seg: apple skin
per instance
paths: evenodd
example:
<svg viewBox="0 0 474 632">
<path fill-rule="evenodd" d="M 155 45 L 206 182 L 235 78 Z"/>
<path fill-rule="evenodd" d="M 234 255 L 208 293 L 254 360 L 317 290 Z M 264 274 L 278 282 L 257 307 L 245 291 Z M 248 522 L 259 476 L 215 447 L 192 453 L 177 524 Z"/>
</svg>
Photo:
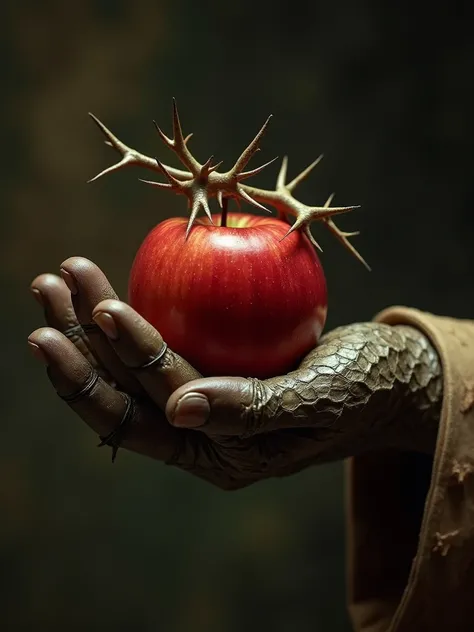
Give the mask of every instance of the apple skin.
<svg viewBox="0 0 474 632">
<path fill-rule="evenodd" d="M 196 221 L 186 241 L 185 236 L 187 222 L 186 218 L 170 218 L 157 225 L 147 236 L 136 254 L 129 279 L 129 299 L 131 306 L 157 329 L 171 348 L 192 364 L 205 376 L 248 376 L 264 378 L 282 374 L 294 368 L 300 359 L 316 345 L 324 326 L 327 312 L 327 290 L 323 268 L 313 246 L 303 233 L 295 231 L 281 241 L 289 225 L 278 219 L 240 213 L 229 213 L 226 227 L 220 226 L 220 215 L 213 216 L 214 226 L 207 219 Z"/>
</svg>

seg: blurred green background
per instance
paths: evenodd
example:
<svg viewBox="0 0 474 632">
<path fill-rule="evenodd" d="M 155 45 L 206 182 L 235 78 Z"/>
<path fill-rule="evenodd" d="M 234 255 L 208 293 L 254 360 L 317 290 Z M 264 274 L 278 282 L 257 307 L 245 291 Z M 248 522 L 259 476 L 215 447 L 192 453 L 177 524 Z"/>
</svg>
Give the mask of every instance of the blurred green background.
<svg viewBox="0 0 474 632">
<path fill-rule="evenodd" d="M 373 267 L 369 274 L 329 236 L 318 230 L 330 292 L 329 327 L 368 318 L 386 305 L 401 303 L 455 316 L 473 317 L 474 108 L 472 16 L 462 3 L 381 2 L 374 0 L 321 2 L 153 0 L 5 1 L 1 10 L 1 228 L 2 336 L 0 454 L 0 629 L 5 630 L 83 630 L 87 629 L 182 632 L 271 632 L 349 631 L 345 606 L 342 464 L 313 469 L 283 481 L 269 481 L 236 493 L 223 493 L 187 475 L 123 451 L 113 467 L 108 454 L 95 449 L 96 439 L 53 393 L 42 370 L 29 355 L 25 341 L 30 331 L 43 323 L 40 311 L 28 291 L 29 282 L 40 272 L 57 272 L 62 259 L 79 254 L 97 261 L 123 296 L 133 255 L 150 227 L 167 216 L 186 213 L 183 200 L 144 186 L 136 178 L 148 174 L 131 169 L 86 186 L 86 180 L 111 163 L 115 156 L 86 115 L 91 110 L 130 145 L 175 164 L 155 135 L 152 118 L 170 131 L 171 96 L 177 97 L 185 132 L 194 131 L 192 148 L 200 159 L 212 154 L 229 166 L 271 111 L 275 116 L 262 147 L 261 160 L 288 153 L 291 177 L 324 151 L 325 159 L 299 192 L 301 199 L 318 205 L 334 190 L 337 204 L 362 204 L 362 208 L 340 221 L 342 227 L 363 231 L 356 243 Z M 266 187 L 274 184 L 278 167 L 274 165 L 253 181 Z"/>
</svg>

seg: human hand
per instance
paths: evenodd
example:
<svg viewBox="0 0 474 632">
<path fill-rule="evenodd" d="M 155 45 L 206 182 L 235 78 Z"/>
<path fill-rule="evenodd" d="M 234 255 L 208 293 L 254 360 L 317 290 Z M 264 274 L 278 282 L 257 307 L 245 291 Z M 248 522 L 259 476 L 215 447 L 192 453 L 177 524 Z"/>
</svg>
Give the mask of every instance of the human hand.
<svg viewBox="0 0 474 632">
<path fill-rule="evenodd" d="M 60 397 L 102 438 L 101 445 L 112 445 L 114 456 L 118 445 L 186 470 L 225 489 L 236 489 L 266 478 L 291 474 L 308 466 L 386 447 L 430 451 L 434 448 L 442 394 L 441 366 L 436 352 L 423 334 L 412 327 L 365 323 L 341 327 L 323 336 L 317 347 L 306 356 L 295 372 L 261 381 L 252 378 L 228 377 L 204 378 L 182 358 L 168 348 L 158 332 L 129 306 L 119 300 L 102 271 L 89 260 L 74 256 L 61 265 L 62 278 L 49 274 L 38 276 L 30 286 L 44 308 L 47 326 L 35 331 L 28 337 L 33 353 L 47 365 L 49 378 Z"/>
</svg>

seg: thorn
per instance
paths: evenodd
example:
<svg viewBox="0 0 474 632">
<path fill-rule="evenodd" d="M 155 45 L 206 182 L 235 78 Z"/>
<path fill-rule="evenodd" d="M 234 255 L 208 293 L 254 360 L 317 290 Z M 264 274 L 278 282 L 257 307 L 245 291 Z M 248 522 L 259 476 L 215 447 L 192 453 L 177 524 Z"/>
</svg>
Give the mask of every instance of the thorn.
<svg viewBox="0 0 474 632">
<path fill-rule="evenodd" d="M 199 196 L 196 196 L 192 202 L 192 207 L 186 230 L 185 239 L 187 240 L 200 209 L 201 203 Z"/>
<path fill-rule="evenodd" d="M 173 96 L 172 103 L 173 101 L 173 128 L 174 136 L 173 141 L 176 146 L 177 143 L 181 146 L 185 145 L 185 141 L 183 135 L 176 100 Z"/>
<path fill-rule="evenodd" d="M 322 253 L 323 251 L 322 247 L 319 244 L 315 239 L 311 232 L 309 224 L 304 228 L 304 232 L 307 237 L 310 241 L 314 247 Z"/>
<path fill-rule="evenodd" d="M 252 170 L 246 171 L 247 172 L 242 172 L 236 175 L 236 181 L 239 182 L 255 175 L 256 175 L 262 171 L 267 167 L 277 160 L 278 160 L 278 157 L 275 157 L 275 158 L 260 166 Z"/>
<path fill-rule="evenodd" d="M 214 157 L 212 154 L 207 161 L 201 166 L 200 172 L 200 176 L 201 178 L 205 178 L 208 176 L 210 169 L 212 161 Z"/>
<path fill-rule="evenodd" d="M 360 231 L 348 232 L 340 231 L 341 235 L 347 238 L 359 236 L 361 234 Z"/>
<path fill-rule="evenodd" d="M 349 212 L 356 209 L 361 207 L 358 204 L 357 206 L 337 207 L 308 207 L 305 213 L 303 214 L 305 221 L 316 221 L 325 219 L 325 218 Z"/>
<path fill-rule="evenodd" d="M 130 154 L 134 152 L 128 147 L 113 134 L 96 116 L 89 112 L 88 114 L 96 125 L 106 138 L 105 144 L 113 148 L 120 154 L 124 157 L 129 153 Z"/>
<path fill-rule="evenodd" d="M 323 153 L 320 156 L 297 176 L 285 187 L 291 192 L 305 179 L 323 158 Z"/>
<path fill-rule="evenodd" d="M 222 210 L 223 208 L 223 192 L 220 188 L 217 192 L 217 200 L 219 205 Z"/>
<path fill-rule="evenodd" d="M 252 157 L 258 149 L 258 145 L 267 128 L 271 118 L 273 117 L 270 115 L 265 122 L 257 134 L 247 147 L 242 153 L 231 170 L 231 173 L 234 175 L 240 174 Z"/>
<path fill-rule="evenodd" d="M 251 197 L 240 185 L 237 185 L 237 191 L 240 196 L 246 201 L 250 204 L 260 209 L 270 213 L 271 211 Z"/>
<path fill-rule="evenodd" d="M 204 192 L 201 199 L 201 205 L 203 208 L 209 220 L 212 225 L 214 224 L 207 197 L 207 194 Z"/>
<path fill-rule="evenodd" d="M 171 174 L 161 162 L 155 157 L 155 159 L 160 170 L 169 182 L 175 187 L 179 189 L 184 184 L 173 176 Z"/>
<path fill-rule="evenodd" d="M 163 132 L 155 120 L 153 122 L 156 130 L 163 141 L 168 147 L 172 147 L 173 145 L 173 141 Z"/>
<path fill-rule="evenodd" d="M 211 157 L 202 165 L 200 173 L 200 177 L 204 178 L 214 171 L 216 171 L 222 163 L 223 161 L 211 166 L 211 163 L 214 157 L 212 154 Z"/>
<path fill-rule="evenodd" d="M 331 204 L 335 196 L 335 193 L 332 193 L 327 199 L 323 206 L 326 208 L 330 207 Z"/>
<path fill-rule="evenodd" d="M 135 162 L 130 155 L 127 155 L 122 158 L 122 160 L 112 166 L 108 167 L 92 178 L 86 181 L 87 183 L 91 183 L 97 180 L 103 176 L 108 174 L 119 170 L 128 165 L 133 164 Z"/>
<path fill-rule="evenodd" d="M 211 224 L 214 225 L 212 215 L 209 207 L 206 190 L 202 189 L 194 192 L 191 202 L 191 212 L 186 231 L 186 241 L 188 237 L 201 207 L 204 209 L 206 215 L 210 221 Z"/>
<path fill-rule="evenodd" d="M 208 218 L 212 225 L 214 225 L 214 220 L 213 222 L 211 210 L 209 207 L 209 203 L 207 200 L 207 198 L 204 198 L 204 200 L 202 200 L 201 204 Z"/>
<path fill-rule="evenodd" d="M 287 238 L 291 233 L 300 228 L 302 228 L 303 232 L 308 238 L 314 247 L 321 252 L 323 252 L 322 248 L 313 236 L 310 230 L 309 225 L 306 225 L 301 222 L 298 225 L 296 221 L 288 230 L 283 237 L 279 240 L 280 242 Z"/>
<path fill-rule="evenodd" d="M 139 181 L 146 184 L 150 185 L 156 188 L 167 189 L 177 190 L 177 187 L 170 183 L 163 183 L 161 182 L 151 181 L 139 178 Z"/>
<path fill-rule="evenodd" d="M 209 168 L 209 173 L 211 173 L 217 170 L 223 163 L 223 161 L 218 162 L 220 163 L 216 163 L 216 164 Z"/>
<path fill-rule="evenodd" d="M 329 219 L 326 222 L 327 226 L 334 235 L 354 257 L 369 271 L 371 271 L 371 267 L 369 265 L 362 256 L 357 250 L 348 240 L 344 233 L 337 227 L 333 220 Z"/>
<path fill-rule="evenodd" d="M 191 134 L 188 134 L 184 140 L 185 145 L 187 145 L 188 141 L 192 138 L 193 134 L 194 133 L 189 133 Z"/>
<path fill-rule="evenodd" d="M 282 162 L 282 163 L 277 179 L 277 183 L 276 187 L 277 191 L 286 188 L 286 182 L 288 162 L 288 157 L 284 155 Z"/>
<path fill-rule="evenodd" d="M 169 139 L 160 128 L 154 120 L 154 124 L 158 133 L 166 145 L 173 150 L 184 166 L 187 167 L 194 177 L 198 176 L 201 170 L 201 166 L 192 155 L 186 145 L 186 141 L 183 135 L 176 101 L 173 97 L 173 139 Z"/>
<path fill-rule="evenodd" d="M 291 233 L 295 231 L 298 227 L 293 224 L 294 225 L 290 226 L 284 236 L 279 240 L 280 242 L 287 238 Z"/>
</svg>

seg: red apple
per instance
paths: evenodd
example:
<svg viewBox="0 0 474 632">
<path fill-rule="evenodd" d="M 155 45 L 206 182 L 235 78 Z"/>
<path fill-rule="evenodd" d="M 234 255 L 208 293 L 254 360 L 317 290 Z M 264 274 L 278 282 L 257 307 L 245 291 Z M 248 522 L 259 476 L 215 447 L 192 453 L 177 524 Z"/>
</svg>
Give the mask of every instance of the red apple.
<svg viewBox="0 0 474 632">
<path fill-rule="evenodd" d="M 204 375 L 236 375 L 263 378 L 281 374 L 295 367 L 299 359 L 316 345 L 325 323 L 327 308 L 327 293 L 324 273 L 319 259 L 307 237 L 299 231 L 294 231 L 283 240 L 289 225 L 277 219 L 239 213 L 229 213 L 226 227 L 220 226 L 220 216 L 213 216 L 214 226 L 206 220 L 197 221 L 185 240 L 187 220 L 183 218 L 171 218 L 157 225 L 148 235 L 137 253 L 131 272 L 129 284 L 130 304 L 159 331 L 170 347 L 190 362 Z"/>
</svg>

